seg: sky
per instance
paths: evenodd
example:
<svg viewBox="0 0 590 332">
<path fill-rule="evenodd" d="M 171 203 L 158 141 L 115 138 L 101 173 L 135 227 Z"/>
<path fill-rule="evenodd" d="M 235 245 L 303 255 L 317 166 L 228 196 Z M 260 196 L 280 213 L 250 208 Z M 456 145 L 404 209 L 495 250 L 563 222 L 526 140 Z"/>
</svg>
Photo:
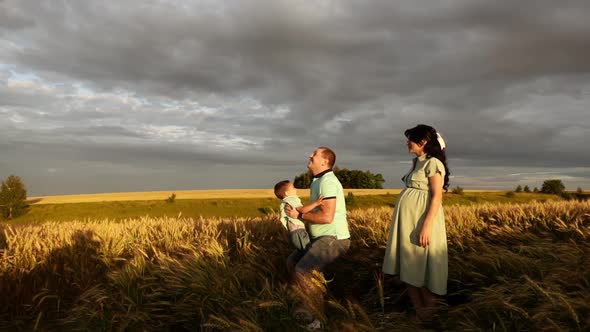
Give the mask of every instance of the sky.
<svg viewBox="0 0 590 332">
<path fill-rule="evenodd" d="M 423 123 L 434 127 L 445 137 L 451 188 L 458 186 L 468 189 L 514 189 L 518 184 L 540 187 L 545 179 L 561 179 L 569 190 L 590 189 L 590 1 L 449 0 L 431 1 L 285 1 L 178 1 L 60 1 L 0 0 L 0 178 L 13 174 L 22 178 L 30 195 L 225 188 L 270 188 L 277 182 L 305 172 L 308 155 L 318 146 L 330 146 L 337 154 L 337 166 L 384 174 L 386 188 L 400 188 L 413 156 L 406 151 L 404 130 Z"/>
</svg>

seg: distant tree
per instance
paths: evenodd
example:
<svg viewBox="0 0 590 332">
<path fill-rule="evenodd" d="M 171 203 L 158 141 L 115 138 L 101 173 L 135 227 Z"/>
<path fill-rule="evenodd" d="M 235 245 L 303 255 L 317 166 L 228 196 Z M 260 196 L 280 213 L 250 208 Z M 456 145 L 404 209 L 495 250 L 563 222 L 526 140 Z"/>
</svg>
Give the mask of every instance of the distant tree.
<svg viewBox="0 0 590 332">
<path fill-rule="evenodd" d="M 514 192 L 519 193 L 523 191 L 523 189 L 521 185 L 518 185 L 514 191 Z"/>
<path fill-rule="evenodd" d="M 538 193 L 539 191 L 540 190 L 536 187 L 534 187 L 533 191 L 534 193 Z"/>
<path fill-rule="evenodd" d="M 378 173 L 375 174 L 368 170 L 367 171 L 355 170 L 351 170 L 344 168 L 339 168 L 337 167 L 333 169 L 336 176 L 339 180 L 344 188 L 369 189 L 382 189 L 384 180 L 382 174 Z"/>
<path fill-rule="evenodd" d="M 297 188 L 304 189 L 309 188 L 313 178 L 313 174 L 309 170 L 308 172 L 300 174 L 301 175 L 296 176 L 293 182 L 294 186 Z"/>
<path fill-rule="evenodd" d="M 584 194 L 584 190 L 580 187 L 578 187 L 576 191 L 577 194 Z"/>
<path fill-rule="evenodd" d="M 26 201 L 27 194 L 25 186 L 20 177 L 11 175 L 4 181 L 3 181 L 0 187 L 0 217 L 8 219 L 12 219 L 17 217 L 24 213 L 27 206 Z"/>
<path fill-rule="evenodd" d="M 528 185 L 525 185 L 523 189 L 524 192 L 528 193 L 532 192 L 531 191 Z"/>
<path fill-rule="evenodd" d="M 551 194 L 555 194 L 559 195 L 562 194 L 565 189 L 565 187 L 561 180 L 557 179 L 552 179 L 550 180 L 545 180 L 542 185 L 541 192 L 544 193 Z"/>
<path fill-rule="evenodd" d="M 461 187 L 458 186 L 453 189 L 452 188 L 452 192 L 453 194 L 462 195 L 464 194 L 464 189 Z"/>
<path fill-rule="evenodd" d="M 374 185 L 376 188 L 377 189 L 383 189 L 383 183 L 386 182 L 381 173 L 376 173 L 378 174 L 375 174 L 373 179 L 374 183 Z"/>
<path fill-rule="evenodd" d="M 349 169 L 334 167 L 334 173 L 341 183 L 343 188 L 356 189 L 382 189 L 385 181 L 381 173 L 377 173 L 375 174 L 370 171 L 350 170 Z M 313 175 L 310 171 L 296 176 L 293 181 L 295 188 L 309 188 L 310 185 L 313 179 Z"/>
</svg>

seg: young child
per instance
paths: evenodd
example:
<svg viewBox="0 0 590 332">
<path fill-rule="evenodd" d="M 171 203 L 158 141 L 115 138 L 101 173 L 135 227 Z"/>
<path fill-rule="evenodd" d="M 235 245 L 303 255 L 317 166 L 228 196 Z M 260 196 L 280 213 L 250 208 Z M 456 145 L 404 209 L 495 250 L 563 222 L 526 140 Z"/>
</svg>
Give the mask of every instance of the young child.
<svg viewBox="0 0 590 332">
<path fill-rule="evenodd" d="M 300 199 L 297 195 L 297 189 L 295 188 L 293 183 L 288 180 L 284 180 L 277 183 L 274 188 L 274 192 L 277 198 L 281 199 L 282 201 L 280 205 L 280 220 L 283 225 L 289 232 L 289 239 L 292 245 L 298 250 L 305 250 L 310 241 L 310 239 L 303 222 L 297 219 L 287 216 L 284 210 L 285 205 L 288 204 L 299 212 L 304 213 L 310 212 L 321 204 L 323 198 L 321 195 L 315 202 L 308 204 L 310 205 L 303 206 Z"/>
</svg>

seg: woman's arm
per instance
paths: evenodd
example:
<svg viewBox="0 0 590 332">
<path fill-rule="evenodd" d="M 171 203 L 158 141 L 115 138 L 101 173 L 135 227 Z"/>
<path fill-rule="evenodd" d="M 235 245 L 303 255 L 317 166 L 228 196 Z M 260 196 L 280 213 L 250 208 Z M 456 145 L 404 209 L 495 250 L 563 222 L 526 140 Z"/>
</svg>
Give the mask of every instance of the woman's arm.
<svg viewBox="0 0 590 332">
<path fill-rule="evenodd" d="M 443 191 L 442 184 L 443 180 L 441 174 L 438 172 L 428 178 L 429 185 L 429 189 L 431 194 L 430 199 L 428 210 L 425 218 L 423 224 L 420 234 L 420 245 L 424 247 L 428 246 L 430 242 L 432 225 L 442 202 Z"/>
</svg>

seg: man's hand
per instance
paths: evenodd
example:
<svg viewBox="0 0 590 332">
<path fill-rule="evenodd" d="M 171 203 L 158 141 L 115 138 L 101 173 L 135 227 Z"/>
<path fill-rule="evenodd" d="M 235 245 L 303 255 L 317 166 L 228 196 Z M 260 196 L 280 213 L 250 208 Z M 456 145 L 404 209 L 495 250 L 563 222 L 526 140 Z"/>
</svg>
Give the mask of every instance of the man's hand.
<svg viewBox="0 0 590 332">
<path fill-rule="evenodd" d="M 297 219 L 299 213 L 298 212 L 296 209 L 292 208 L 292 206 L 291 205 L 287 203 L 284 208 L 285 213 L 289 216 L 289 217 Z"/>
</svg>

